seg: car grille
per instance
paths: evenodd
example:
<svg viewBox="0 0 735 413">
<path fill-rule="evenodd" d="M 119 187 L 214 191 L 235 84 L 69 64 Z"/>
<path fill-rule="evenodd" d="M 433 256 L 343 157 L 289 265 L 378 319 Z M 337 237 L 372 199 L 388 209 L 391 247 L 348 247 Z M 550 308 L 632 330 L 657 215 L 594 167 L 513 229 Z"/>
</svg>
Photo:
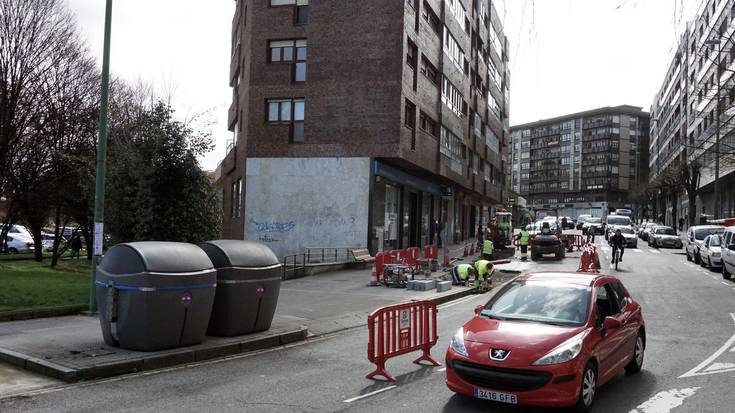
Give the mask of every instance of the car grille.
<svg viewBox="0 0 735 413">
<path fill-rule="evenodd" d="M 517 391 L 529 391 L 539 389 L 548 383 L 552 377 L 551 373 L 547 372 L 501 368 L 455 360 L 452 365 L 459 377 L 471 384 L 496 390 Z"/>
</svg>

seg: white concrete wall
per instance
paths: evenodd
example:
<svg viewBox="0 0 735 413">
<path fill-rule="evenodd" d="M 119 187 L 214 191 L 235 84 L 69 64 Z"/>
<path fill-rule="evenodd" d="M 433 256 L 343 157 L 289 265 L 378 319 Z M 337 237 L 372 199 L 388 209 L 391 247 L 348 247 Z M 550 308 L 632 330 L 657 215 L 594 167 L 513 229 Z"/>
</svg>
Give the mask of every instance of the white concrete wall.
<svg viewBox="0 0 735 413">
<path fill-rule="evenodd" d="M 303 252 L 306 247 L 365 247 L 367 242 L 369 197 L 370 158 L 248 158 L 246 178 L 245 225 L 245 239 L 262 242 L 269 246 L 281 260 L 287 254 Z"/>
</svg>

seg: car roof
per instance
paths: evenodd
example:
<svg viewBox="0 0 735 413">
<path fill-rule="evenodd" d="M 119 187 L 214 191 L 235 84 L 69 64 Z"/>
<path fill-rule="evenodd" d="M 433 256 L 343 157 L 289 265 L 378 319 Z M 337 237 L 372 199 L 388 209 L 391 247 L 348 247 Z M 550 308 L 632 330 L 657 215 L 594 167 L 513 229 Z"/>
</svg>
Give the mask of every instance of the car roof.
<svg viewBox="0 0 735 413">
<path fill-rule="evenodd" d="M 696 225 L 698 226 L 693 226 L 689 228 L 694 230 L 698 229 L 709 229 L 726 228 L 720 225 Z"/>
<path fill-rule="evenodd" d="M 616 279 L 613 277 L 599 274 L 595 274 L 571 272 L 533 272 L 523 274 L 517 277 L 516 280 L 523 281 L 549 281 L 584 286 L 590 286 L 594 284 L 596 280 L 610 277 Z"/>
</svg>

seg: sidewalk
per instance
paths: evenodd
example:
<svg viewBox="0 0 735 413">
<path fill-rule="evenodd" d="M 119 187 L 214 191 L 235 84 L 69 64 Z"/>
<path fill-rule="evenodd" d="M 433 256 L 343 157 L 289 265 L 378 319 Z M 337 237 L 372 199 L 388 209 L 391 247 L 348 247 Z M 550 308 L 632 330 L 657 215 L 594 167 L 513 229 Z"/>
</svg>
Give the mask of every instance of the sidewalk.
<svg viewBox="0 0 735 413">
<path fill-rule="evenodd" d="M 108 346 L 103 342 L 98 317 L 76 316 L 39 319 L 0 323 L 0 359 L 17 367 L 39 373 L 69 382 L 105 377 L 195 362 L 279 346 L 317 336 L 365 325 L 369 313 L 382 306 L 413 300 L 432 300 L 439 304 L 472 294 L 474 289 L 455 286 L 448 292 L 420 291 L 382 287 L 368 287 L 372 269 L 338 271 L 285 281 L 281 285 L 279 301 L 272 327 L 269 331 L 231 338 L 208 337 L 204 343 L 190 347 L 154 352 L 136 352 Z M 442 276 L 441 270 L 432 275 Z"/>
</svg>

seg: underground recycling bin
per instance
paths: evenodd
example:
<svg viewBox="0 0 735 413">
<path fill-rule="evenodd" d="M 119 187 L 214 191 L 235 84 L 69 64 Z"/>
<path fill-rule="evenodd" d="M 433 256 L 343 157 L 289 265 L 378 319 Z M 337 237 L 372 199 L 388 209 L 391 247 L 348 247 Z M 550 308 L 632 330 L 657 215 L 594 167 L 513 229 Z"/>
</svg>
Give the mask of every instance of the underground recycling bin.
<svg viewBox="0 0 735 413">
<path fill-rule="evenodd" d="M 269 247 L 256 242 L 237 240 L 217 240 L 199 244 L 209 257 L 217 270 L 217 288 L 214 305 L 207 334 L 219 336 L 233 336 L 268 330 L 271 325 L 276 308 L 280 289 L 282 265 Z"/>
<path fill-rule="evenodd" d="M 107 344 L 132 350 L 151 351 L 199 344 L 204 340 L 213 305 L 216 287 L 216 271 L 207 255 L 194 244 L 150 241 L 117 244 L 107 251 L 97 268 L 97 276 L 95 281 L 100 320 L 104 339 Z"/>
</svg>

